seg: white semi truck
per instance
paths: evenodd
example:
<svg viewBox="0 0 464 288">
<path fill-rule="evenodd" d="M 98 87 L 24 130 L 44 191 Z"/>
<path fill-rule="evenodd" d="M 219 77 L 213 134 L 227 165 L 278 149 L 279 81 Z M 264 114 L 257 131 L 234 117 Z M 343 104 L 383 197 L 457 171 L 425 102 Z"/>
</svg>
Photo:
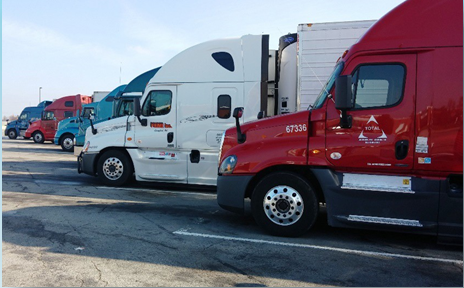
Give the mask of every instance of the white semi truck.
<svg viewBox="0 0 464 288">
<path fill-rule="evenodd" d="M 180 53 L 162 66 L 149 82 L 138 105 L 140 110 L 133 115 L 110 120 L 95 125 L 95 130 L 86 129 L 86 142 L 81 153 L 78 157 L 78 171 L 99 177 L 105 184 L 117 186 L 125 184 L 134 174 L 137 181 L 146 181 L 209 185 L 216 185 L 218 157 L 221 136 L 225 130 L 236 125 L 232 113 L 234 107 L 245 107 L 241 121 L 246 122 L 256 119 L 258 114 L 269 116 L 293 112 L 308 108 L 297 104 L 312 101 L 307 94 L 295 93 L 298 89 L 303 91 L 304 78 L 300 81 L 301 75 L 306 75 L 308 67 L 318 73 L 317 77 L 324 82 L 330 71 L 323 74 L 313 60 L 306 58 L 311 47 L 301 40 L 306 38 L 307 31 L 299 27 L 300 50 L 297 63 L 296 39 L 290 40 L 277 51 L 269 50 L 269 37 L 265 35 L 247 35 L 240 38 L 224 39 L 206 42 L 192 47 Z M 344 39 L 333 48 L 333 55 L 339 55 L 357 39 Z M 324 57 L 329 71 L 335 65 L 337 58 Z M 323 24 L 313 24 L 313 28 Z M 364 32 L 369 27 L 365 25 Z"/>
<path fill-rule="evenodd" d="M 196 45 L 178 54 L 164 65 L 149 82 L 141 99 L 141 116 L 137 117 L 133 115 L 110 120 L 94 125 L 97 131 L 95 135 L 88 129 L 86 135 L 86 141 L 79 159 L 79 171 L 93 175 L 98 175 L 106 185 L 123 185 L 135 171 L 136 180 L 212 185 L 216 185 L 216 181 L 219 141 L 223 132 L 235 123 L 231 113 L 234 106 L 246 107 L 243 119 L 247 121 L 256 119 L 256 115 L 267 107 L 268 77 L 269 39 L 267 35 L 248 35 L 240 38 L 215 40 Z"/>
</svg>

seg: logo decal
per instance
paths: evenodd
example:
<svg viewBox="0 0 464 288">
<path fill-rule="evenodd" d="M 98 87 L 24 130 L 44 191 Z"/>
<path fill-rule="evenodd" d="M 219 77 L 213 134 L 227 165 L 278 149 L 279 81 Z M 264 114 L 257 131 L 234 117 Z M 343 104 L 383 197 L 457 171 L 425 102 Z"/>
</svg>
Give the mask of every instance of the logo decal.
<svg viewBox="0 0 464 288">
<path fill-rule="evenodd" d="M 150 126 L 151 128 L 155 128 L 154 130 L 155 132 L 159 132 L 168 131 L 167 129 L 172 129 L 172 125 L 170 124 L 165 123 L 161 122 L 150 122 Z"/>
<path fill-rule="evenodd" d="M 364 126 L 362 130 L 360 135 L 358 136 L 358 140 L 367 144 L 378 144 L 387 140 L 387 137 L 383 130 L 381 129 L 379 124 L 373 115 L 372 115 L 368 121 Z"/>
</svg>

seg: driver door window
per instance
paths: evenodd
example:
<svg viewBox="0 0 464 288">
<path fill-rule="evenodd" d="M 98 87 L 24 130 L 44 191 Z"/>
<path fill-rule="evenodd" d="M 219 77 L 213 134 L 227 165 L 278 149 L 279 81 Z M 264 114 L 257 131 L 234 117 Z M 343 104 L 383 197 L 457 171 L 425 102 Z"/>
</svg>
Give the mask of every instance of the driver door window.
<svg viewBox="0 0 464 288">
<path fill-rule="evenodd" d="M 53 120 L 54 118 L 54 112 L 49 111 L 45 111 L 47 112 L 44 112 L 42 119 L 43 120 Z"/>
<path fill-rule="evenodd" d="M 142 116 L 152 116 L 165 115 L 169 113 L 171 109 L 172 96 L 172 92 L 168 90 L 162 90 L 158 91 L 151 91 L 146 99 L 142 108 Z"/>
</svg>

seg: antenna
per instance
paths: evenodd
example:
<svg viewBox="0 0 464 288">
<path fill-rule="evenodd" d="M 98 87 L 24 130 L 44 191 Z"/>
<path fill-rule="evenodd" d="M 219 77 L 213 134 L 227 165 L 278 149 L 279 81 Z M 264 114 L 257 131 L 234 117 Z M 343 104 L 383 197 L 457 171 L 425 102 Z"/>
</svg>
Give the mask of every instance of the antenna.
<svg viewBox="0 0 464 288">
<path fill-rule="evenodd" d="M 119 84 L 121 84 L 121 80 L 122 68 L 122 62 L 120 62 L 120 71 L 119 80 Z"/>
</svg>

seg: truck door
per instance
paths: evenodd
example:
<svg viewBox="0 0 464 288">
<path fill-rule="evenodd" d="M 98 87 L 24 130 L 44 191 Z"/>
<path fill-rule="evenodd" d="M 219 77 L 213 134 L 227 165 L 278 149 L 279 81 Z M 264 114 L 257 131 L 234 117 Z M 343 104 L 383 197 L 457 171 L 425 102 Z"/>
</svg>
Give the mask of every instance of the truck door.
<svg viewBox="0 0 464 288">
<path fill-rule="evenodd" d="M 136 170 L 136 176 L 146 180 L 152 180 L 183 183 L 187 182 L 187 154 L 180 154 L 177 148 L 176 121 L 177 108 L 176 106 L 177 96 L 177 90 L 176 86 L 153 86 L 147 88 L 148 91 L 142 103 L 142 114 L 141 119 L 147 119 L 147 126 L 142 126 L 137 120 L 135 126 L 134 138 L 137 148 L 138 158 L 133 160 Z"/>
<path fill-rule="evenodd" d="M 352 124 L 350 128 L 340 128 L 340 112 L 335 109 L 332 101 L 328 102 L 326 138 L 326 156 L 329 161 L 338 168 L 352 171 L 384 173 L 392 170 L 408 172 L 413 169 L 414 123 L 415 108 L 416 54 L 408 55 L 373 56 L 357 57 L 348 63 L 344 74 L 353 74 L 352 89 L 355 101 L 355 108 L 347 112 L 352 118 Z"/>
<path fill-rule="evenodd" d="M 55 113 L 51 111 L 46 111 L 43 118 L 42 119 L 41 123 L 45 136 L 44 134 L 45 139 L 53 139 L 56 131 L 56 126 Z"/>
<path fill-rule="evenodd" d="M 393 225 L 414 231 L 418 230 L 430 233 L 436 233 L 439 197 L 438 189 L 432 188 L 429 181 L 412 175 L 415 141 L 415 136 L 416 62 L 416 54 L 391 55 L 358 57 L 348 62 L 344 74 L 352 74 L 352 90 L 354 98 L 354 108 L 346 112 L 351 118 L 351 128 L 340 128 L 340 112 L 335 109 L 332 101 L 327 101 L 326 140 L 326 157 L 339 177 L 340 185 L 332 189 L 326 196 L 329 224 L 336 226 L 354 226 L 359 225 L 376 226 L 377 229 L 388 229 Z"/>
</svg>

